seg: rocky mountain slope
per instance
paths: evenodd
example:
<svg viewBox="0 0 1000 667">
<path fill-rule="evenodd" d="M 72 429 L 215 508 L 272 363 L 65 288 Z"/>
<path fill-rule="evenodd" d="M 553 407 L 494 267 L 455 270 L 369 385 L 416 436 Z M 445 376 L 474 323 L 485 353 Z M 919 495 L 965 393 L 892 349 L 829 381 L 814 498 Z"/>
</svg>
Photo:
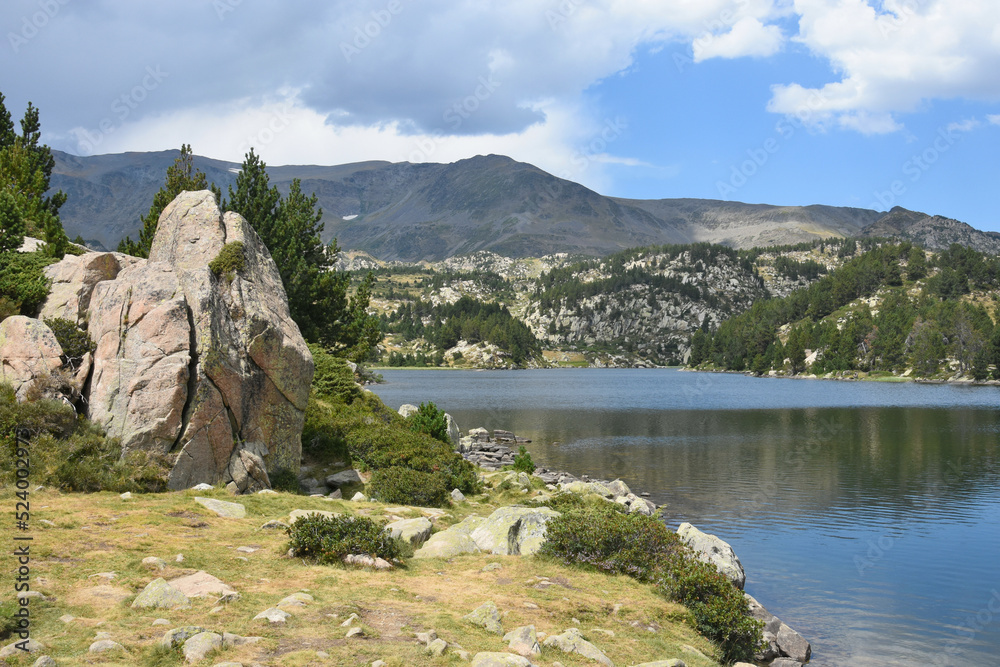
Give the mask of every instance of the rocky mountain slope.
<svg viewBox="0 0 1000 667">
<path fill-rule="evenodd" d="M 268 166 L 271 182 L 285 193 L 292 179 L 301 178 L 303 191 L 316 193 L 323 211 L 327 238 L 336 237 L 342 248 L 366 251 L 383 260 L 434 261 L 487 249 L 512 258 L 564 253 L 598 256 L 637 246 L 709 241 L 741 248 L 765 245 L 797 243 L 827 237 L 909 235 L 936 248 L 958 241 L 983 250 L 988 242 L 1000 248 L 1000 235 L 980 232 L 962 223 L 935 218 L 928 223 L 899 225 L 900 216 L 862 209 L 821 206 L 791 207 L 696 199 L 631 200 L 608 197 L 504 156 L 475 156 L 452 164 L 367 162 L 335 166 Z M 116 154 L 78 157 L 54 150 L 56 161 L 51 186 L 70 195 L 61 216 L 68 233 L 114 248 L 126 234 L 137 235 L 140 215 L 145 213 L 178 151 Z M 196 156 L 194 165 L 224 190 L 235 180 L 240 164 Z"/>
<path fill-rule="evenodd" d="M 1000 233 L 980 231 L 963 222 L 940 216 L 933 216 L 896 207 L 874 223 L 864 228 L 858 236 L 894 238 L 911 241 L 929 250 L 945 250 L 954 242 L 983 253 L 992 254 L 1000 254 Z"/>
</svg>

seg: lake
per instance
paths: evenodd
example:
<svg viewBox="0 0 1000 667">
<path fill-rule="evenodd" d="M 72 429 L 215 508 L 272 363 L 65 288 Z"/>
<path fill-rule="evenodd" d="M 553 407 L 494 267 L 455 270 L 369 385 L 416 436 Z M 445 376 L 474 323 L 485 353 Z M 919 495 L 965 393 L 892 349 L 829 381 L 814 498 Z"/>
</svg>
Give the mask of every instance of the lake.
<svg viewBox="0 0 1000 667">
<path fill-rule="evenodd" d="M 731 543 L 747 571 L 746 591 L 812 642 L 814 666 L 880 665 L 997 666 L 1000 659 L 1000 388 L 776 379 L 665 370 L 556 369 L 533 371 L 478 371 L 408 370 L 383 372 L 386 383 L 373 388 L 390 407 L 430 400 L 454 416 L 463 431 L 478 426 L 507 429 L 534 441 L 527 447 L 537 465 L 608 479 L 619 477 L 666 508 L 665 519 L 672 528 L 685 520 Z"/>
</svg>

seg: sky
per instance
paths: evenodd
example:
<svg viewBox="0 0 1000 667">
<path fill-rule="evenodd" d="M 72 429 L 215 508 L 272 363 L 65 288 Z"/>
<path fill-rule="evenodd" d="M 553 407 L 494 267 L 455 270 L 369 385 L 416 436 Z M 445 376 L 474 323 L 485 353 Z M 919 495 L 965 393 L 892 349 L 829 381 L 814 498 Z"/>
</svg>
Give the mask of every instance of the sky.
<svg viewBox="0 0 1000 667">
<path fill-rule="evenodd" d="M 29 100 L 40 109 L 44 141 L 54 148 L 80 155 L 175 149 L 188 142 L 197 155 L 240 162 L 251 145 L 268 165 L 307 164 L 331 165 L 374 160 L 447 163 L 481 154 L 504 154 L 612 196 L 649 199 L 687 197 L 789 205 L 823 204 L 887 210 L 895 205 L 963 220 L 980 229 L 1000 231 L 996 193 L 1000 191 L 1000 5 L 996 0 L 326 0 L 174 0 L 154 3 L 119 0 L 5 0 L 0 7 L 0 90 L 12 115 L 19 120 Z"/>
</svg>

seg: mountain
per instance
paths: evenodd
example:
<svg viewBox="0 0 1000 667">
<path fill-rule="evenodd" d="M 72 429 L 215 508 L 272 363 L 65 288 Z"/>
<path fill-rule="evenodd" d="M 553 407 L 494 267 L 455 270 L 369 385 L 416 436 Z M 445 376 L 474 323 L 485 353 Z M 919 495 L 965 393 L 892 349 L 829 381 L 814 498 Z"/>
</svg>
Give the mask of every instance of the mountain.
<svg viewBox="0 0 1000 667">
<path fill-rule="evenodd" d="M 1000 233 L 980 231 L 963 222 L 940 216 L 933 216 L 896 207 L 860 232 L 860 236 L 871 237 L 888 237 L 908 240 L 930 250 L 945 250 L 954 242 L 983 253 L 992 254 L 1000 254 Z"/>
<path fill-rule="evenodd" d="M 429 261 L 486 250 L 515 258 L 560 253 L 601 256 L 631 247 L 706 241 L 737 247 L 792 244 L 827 237 L 909 234 L 946 245 L 952 241 L 1000 246 L 1000 234 L 984 233 L 956 221 L 934 218 L 929 222 L 896 229 L 898 215 L 863 209 L 823 206 L 789 207 L 710 200 L 682 199 L 640 200 L 606 197 L 583 186 L 500 155 L 470 157 L 451 164 L 367 162 L 333 166 L 268 166 L 270 181 L 284 193 L 294 178 L 301 178 L 303 192 L 316 193 L 324 213 L 325 240 L 335 237 L 342 248 L 365 251 L 382 260 Z M 56 162 L 51 185 L 70 195 L 61 215 L 67 233 L 114 248 L 123 236 L 138 234 L 140 215 L 144 214 L 179 151 L 116 154 L 79 157 L 53 150 Z M 234 183 L 240 164 L 195 156 L 195 165 L 224 190 Z"/>
</svg>

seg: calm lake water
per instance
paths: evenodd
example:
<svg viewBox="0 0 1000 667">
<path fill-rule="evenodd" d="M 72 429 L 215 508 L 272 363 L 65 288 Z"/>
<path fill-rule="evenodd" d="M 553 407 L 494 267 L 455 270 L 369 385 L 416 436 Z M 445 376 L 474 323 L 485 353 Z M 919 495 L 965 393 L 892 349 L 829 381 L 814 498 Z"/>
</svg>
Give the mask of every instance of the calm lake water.
<svg viewBox="0 0 1000 667">
<path fill-rule="evenodd" d="M 533 440 L 528 447 L 537 465 L 604 478 L 621 477 L 636 491 L 648 491 L 657 504 L 667 504 L 666 519 L 673 528 L 685 520 L 730 542 L 747 571 L 747 591 L 813 643 L 813 666 L 881 665 L 1000 666 L 1000 388 L 769 379 L 663 370 L 568 369 L 532 371 L 384 371 L 385 384 L 373 388 L 390 407 L 431 400 L 455 417 L 463 431 L 479 426 L 512 430 Z"/>
</svg>

